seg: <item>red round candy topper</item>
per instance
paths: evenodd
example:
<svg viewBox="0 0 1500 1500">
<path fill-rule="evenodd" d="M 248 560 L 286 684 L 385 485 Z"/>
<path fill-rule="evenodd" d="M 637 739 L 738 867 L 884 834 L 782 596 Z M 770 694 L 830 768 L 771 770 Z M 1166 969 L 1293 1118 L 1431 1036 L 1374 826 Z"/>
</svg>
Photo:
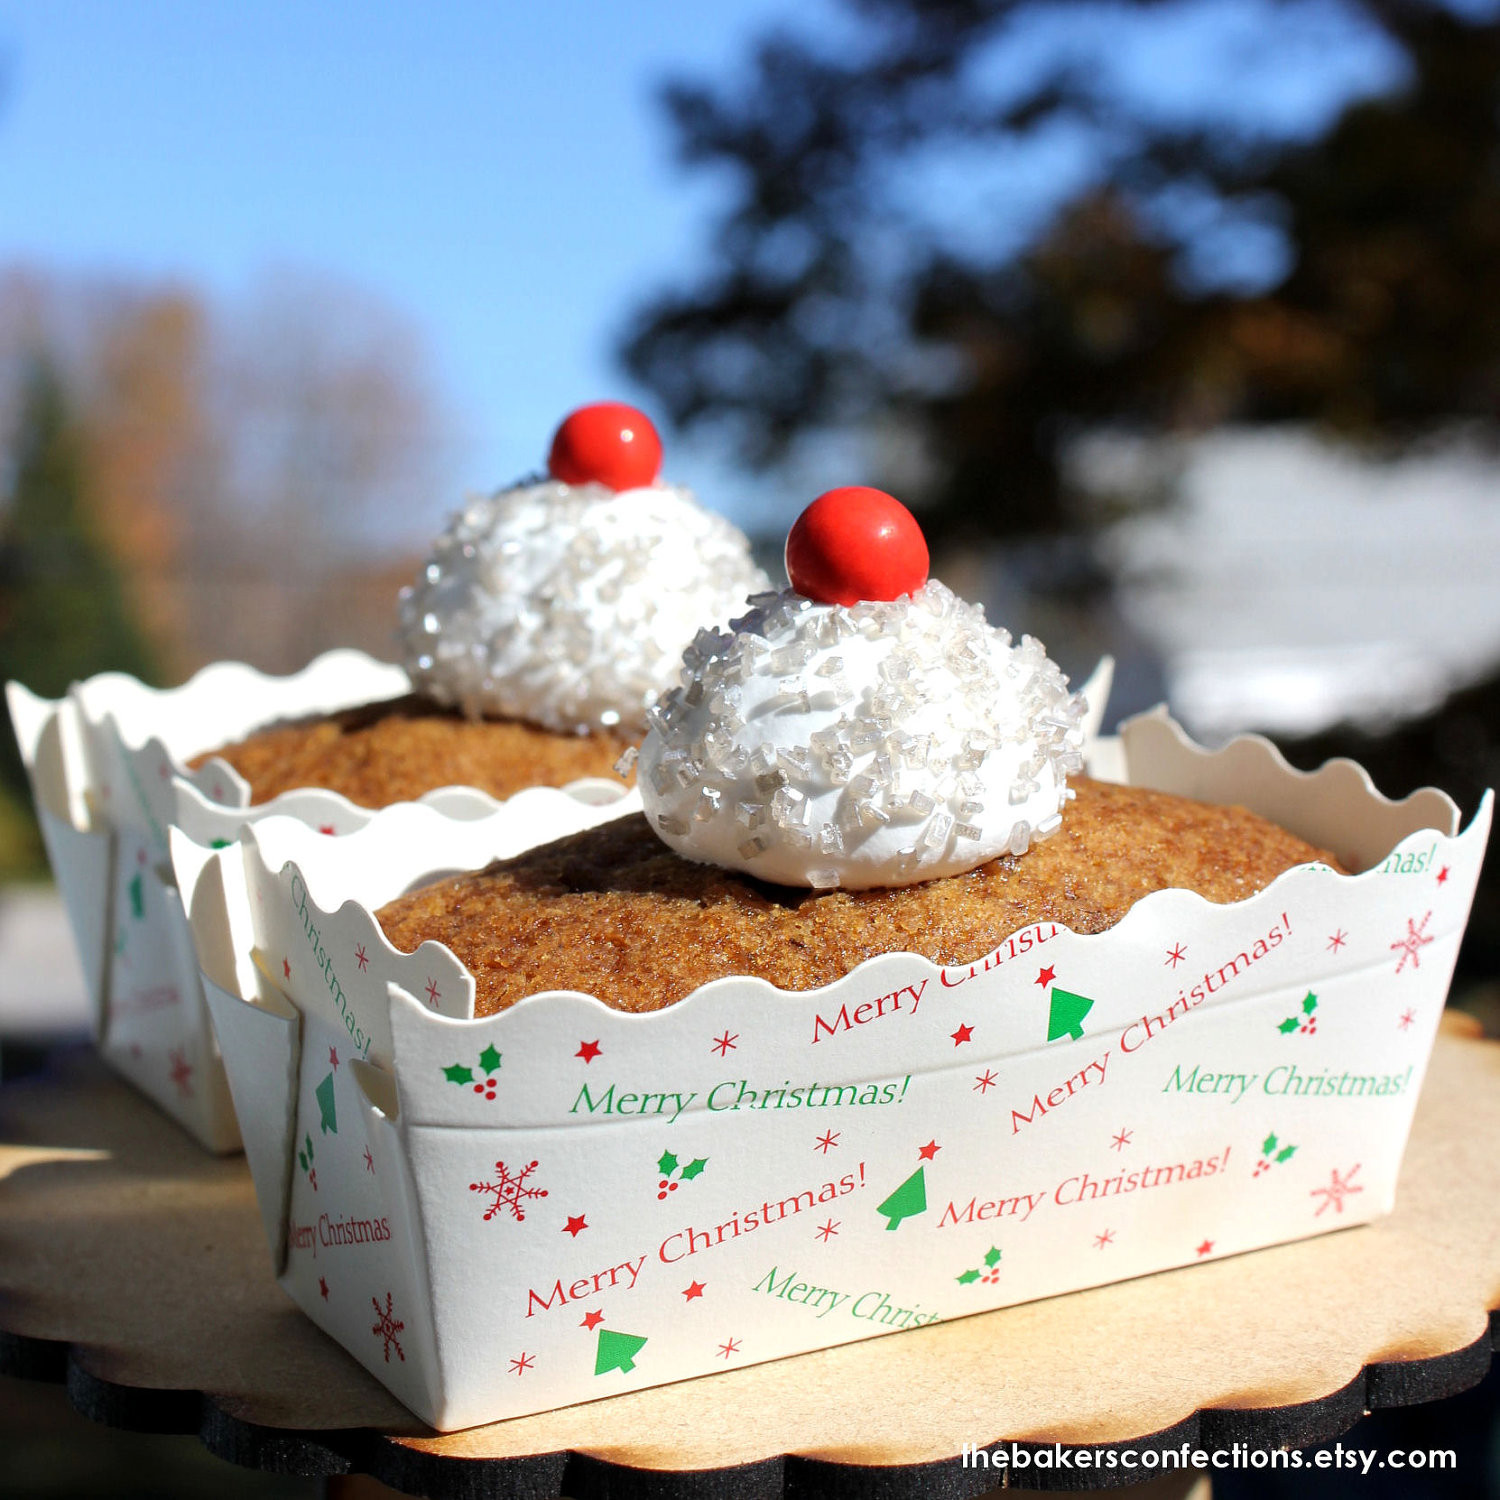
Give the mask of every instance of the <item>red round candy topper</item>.
<svg viewBox="0 0 1500 1500">
<path fill-rule="evenodd" d="M 889 601 L 918 591 L 928 579 L 929 551 L 917 520 L 900 501 L 880 490 L 862 486 L 848 486 L 827 491 L 804 510 L 789 532 L 785 552 L 786 572 L 795 591 L 818 603 L 852 605 L 861 601 Z"/>
<path fill-rule="evenodd" d="M 624 403 L 600 402 L 577 408 L 564 419 L 553 437 L 547 469 L 556 480 L 572 485 L 595 482 L 617 491 L 650 485 L 656 480 L 661 465 L 662 443 L 653 423 L 641 411 Z"/>
</svg>

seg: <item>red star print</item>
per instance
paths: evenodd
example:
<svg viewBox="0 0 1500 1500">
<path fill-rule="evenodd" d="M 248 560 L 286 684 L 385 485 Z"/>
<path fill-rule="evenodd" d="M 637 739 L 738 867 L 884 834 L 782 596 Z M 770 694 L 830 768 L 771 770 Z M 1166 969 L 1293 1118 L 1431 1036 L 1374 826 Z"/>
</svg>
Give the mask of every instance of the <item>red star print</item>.
<svg viewBox="0 0 1500 1500">
<path fill-rule="evenodd" d="M 997 1081 L 996 1075 L 988 1069 L 984 1074 L 976 1077 L 975 1091 L 987 1092 L 988 1088 L 995 1085 Z"/>
<path fill-rule="evenodd" d="M 972 1041 L 973 1026 L 966 1023 L 960 1026 L 951 1036 L 956 1046 Z"/>
<path fill-rule="evenodd" d="M 703 1297 L 706 1285 L 705 1283 L 694 1281 L 683 1292 L 685 1299 L 690 1300 Z"/>
<path fill-rule="evenodd" d="M 741 1342 L 736 1339 L 731 1339 L 719 1347 L 718 1352 L 719 1356 L 727 1359 L 739 1350 Z"/>
<path fill-rule="evenodd" d="M 1339 929 L 1329 937 L 1327 944 L 1328 951 L 1336 952 L 1347 942 L 1347 932 L 1343 929 Z"/>
<path fill-rule="evenodd" d="M 1045 968 L 1040 969 L 1038 977 L 1034 983 L 1044 988 L 1055 981 L 1055 968 L 1050 966 Z"/>
<path fill-rule="evenodd" d="M 290 979 L 290 967 L 289 958 L 284 957 L 283 964 L 283 968 L 284 978 Z"/>
<path fill-rule="evenodd" d="M 827 1151 L 836 1147 L 841 1132 L 831 1131 L 818 1137 L 815 1148 L 820 1150 L 826 1155 Z"/>
<path fill-rule="evenodd" d="M 713 1047 L 721 1056 L 726 1056 L 728 1051 L 736 1048 L 738 1033 L 732 1034 L 726 1030 L 725 1034 L 714 1040 Z"/>
<path fill-rule="evenodd" d="M 329 1288 L 325 1278 L 320 1276 L 319 1283 L 320 1294 L 323 1299 L 327 1300 L 329 1296 Z"/>
<path fill-rule="evenodd" d="M 328 824 L 324 825 L 320 825 L 319 830 L 320 834 L 331 836 L 336 832 L 334 825 Z"/>
<path fill-rule="evenodd" d="M 580 1326 L 590 1331 L 594 1330 L 603 1320 L 602 1310 L 588 1312 L 581 1321 Z"/>
<path fill-rule="evenodd" d="M 581 1041 L 579 1049 L 574 1055 L 588 1063 L 601 1054 L 601 1050 L 598 1040 L 590 1041 Z"/>
<path fill-rule="evenodd" d="M 1440 886 L 1446 883 L 1450 873 L 1450 868 L 1446 865 L 1441 868 L 1436 877 L 1436 881 Z"/>
<path fill-rule="evenodd" d="M 577 1235 L 588 1228 L 585 1216 L 569 1216 L 562 1232 L 566 1232 L 576 1239 Z"/>
<path fill-rule="evenodd" d="M 1212 1252 L 1214 1247 L 1214 1242 L 1206 1239 L 1196 1250 L 1196 1254 L 1200 1257 L 1206 1256 Z"/>
<path fill-rule="evenodd" d="M 535 1361 L 535 1356 L 523 1351 L 519 1357 L 510 1359 L 510 1366 L 513 1373 L 520 1375 L 533 1366 Z"/>
<path fill-rule="evenodd" d="M 919 1158 L 925 1161 L 930 1161 L 934 1160 L 937 1153 L 942 1148 L 933 1140 L 926 1145 L 919 1149 Z"/>
<path fill-rule="evenodd" d="M 1119 1150 L 1129 1145 L 1134 1131 L 1123 1129 L 1112 1138 L 1111 1149 Z"/>
<path fill-rule="evenodd" d="M 1169 951 L 1165 963 L 1174 968 L 1181 962 L 1185 960 L 1185 945 L 1179 942 Z"/>
<path fill-rule="evenodd" d="M 430 1003 L 435 1005 L 440 998 L 440 992 L 435 981 L 430 976 L 426 988 Z"/>
<path fill-rule="evenodd" d="M 193 1093 L 191 1082 L 193 1067 L 187 1062 L 184 1050 L 175 1048 L 169 1054 L 171 1065 L 169 1076 L 176 1085 L 181 1096 L 190 1098 Z"/>
<path fill-rule="evenodd" d="M 1115 1232 L 1111 1230 L 1107 1230 L 1094 1237 L 1094 1242 L 1095 1248 L 1104 1248 L 1113 1242 L 1115 1236 Z"/>
<path fill-rule="evenodd" d="M 373 1173 L 373 1158 L 368 1147 L 364 1148 L 364 1157 L 368 1172 Z"/>
<path fill-rule="evenodd" d="M 1408 1029 L 1415 1022 L 1415 1012 L 1411 1008 L 1403 1012 L 1398 1022 L 1398 1029 L 1404 1030 Z"/>
<path fill-rule="evenodd" d="M 356 961 L 361 972 L 366 970 L 368 963 L 367 955 L 363 945 L 357 945 L 356 950 Z"/>
<path fill-rule="evenodd" d="M 817 1230 L 817 1236 L 826 1243 L 837 1234 L 841 1221 L 834 1221 L 830 1219 Z"/>
<path fill-rule="evenodd" d="M 335 1048 L 330 1046 L 329 1053 L 329 1060 L 332 1068 L 336 1071 L 340 1064 L 339 1058 Z"/>
</svg>

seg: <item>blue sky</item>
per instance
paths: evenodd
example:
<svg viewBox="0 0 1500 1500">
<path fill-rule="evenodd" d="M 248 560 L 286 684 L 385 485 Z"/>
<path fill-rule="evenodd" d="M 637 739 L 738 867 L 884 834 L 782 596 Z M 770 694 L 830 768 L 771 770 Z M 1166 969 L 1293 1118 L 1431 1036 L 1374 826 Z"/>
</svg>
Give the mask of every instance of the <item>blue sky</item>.
<svg viewBox="0 0 1500 1500">
<path fill-rule="evenodd" d="M 310 267 L 354 280 L 408 314 L 426 336 L 460 423 L 455 484 L 488 487 L 538 465 L 557 417 L 579 401 L 629 390 L 611 361 L 610 339 L 636 296 L 695 262 L 714 188 L 677 172 L 653 88 L 670 71 L 721 73 L 767 21 L 818 8 L 759 0 L 507 3 L 322 5 L 8 0 L 0 5 L 0 48 L 7 77 L 0 106 L 0 264 L 21 261 L 65 271 L 184 280 L 233 299 L 268 265 Z"/>
<path fill-rule="evenodd" d="M 835 0 L 463 0 L 440 5 L 241 3 L 183 0 L 0 0 L 0 261 L 80 273 L 182 280 L 232 302 L 269 266 L 328 271 L 368 289 L 407 315 L 427 339 L 441 387 L 457 416 L 450 495 L 437 498 L 437 515 L 466 487 L 491 487 L 537 466 L 558 416 L 582 400 L 632 392 L 612 362 L 611 340 L 642 293 L 698 269 L 718 184 L 677 169 L 654 87 L 671 72 L 722 80 L 744 66 L 750 41 L 776 22 L 827 38 L 839 28 Z M 1208 0 L 1208 14 L 1115 49 L 1124 89 L 1158 95 L 1168 109 L 1229 97 L 1305 121 L 1327 111 L 1330 97 L 1382 74 L 1379 54 L 1328 43 L 1349 33 L 1330 0 L 1331 28 L 1289 53 L 1266 41 L 1289 33 L 1267 28 L 1270 0 Z M 669 447 L 667 471 L 733 514 L 751 505 L 756 487 L 706 454 Z M 1013 214 L 1075 168 L 1041 161 L 1032 174 L 1006 163 L 1000 197 L 964 170 L 978 211 Z M 922 186 L 928 201 L 954 203 L 938 162 Z M 1248 71 L 1246 45 L 1260 48 Z"/>
</svg>

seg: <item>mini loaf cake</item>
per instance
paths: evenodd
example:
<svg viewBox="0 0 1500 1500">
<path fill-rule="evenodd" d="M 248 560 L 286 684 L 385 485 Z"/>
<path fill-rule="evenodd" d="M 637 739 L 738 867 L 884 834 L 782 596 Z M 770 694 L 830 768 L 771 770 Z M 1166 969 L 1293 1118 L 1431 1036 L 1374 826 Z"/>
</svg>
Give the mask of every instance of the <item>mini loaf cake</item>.
<svg viewBox="0 0 1500 1500">
<path fill-rule="evenodd" d="M 1144 894 L 1180 887 L 1219 903 L 1245 899 L 1294 865 L 1333 858 L 1249 812 L 1080 778 L 1083 705 L 1035 640 L 1017 644 L 927 575 L 926 545 L 908 512 L 888 496 L 862 489 L 829 492 L 803 514 L 787 543 L 792 590 L 760 597 L 729 632 L 702 631 L 685 653 L 681 684 L 654 707 L 638 767 L 646 811 L 406 895 L 377 913 L 386 936 L 405 952 L 432 938 L 449 946 L 477 980 L 476 1013 L 485 1015 L 541 990 L 579 989 L 625 1011 L 660 1009 L 716 978 L 750 975 L 791 991 L 826 985 L 882 952 L 913 952 L 945 966 L 977 960 L 1022 927 L 1048 921 L 1084 934 L 1112 927 Z"/>
<path fill-rule="evenodd" d="M 769 586 L 737 527 L 699 506 L 688 491 L 658 482 L 661 442 L 648 418 L 627 405 L 601 403 L 572 412 L 553 437 L 548 476 L 471 503 L 438 540 L 414 585 L 402 591 L 399 607 L 402 655 L 417 694 L 336 714 L 267 726 L 241 741 L 203 753 L 191 765 L 222 758 L 250 783 L 254 803 L 298 787 L 325 787 L 365 806 L 382 806 L 446 786 L 471 786 L 502 799 L 532 785 L 561 786 L 585 776 L 609 776 L 624 750 L 642 737 L 648 704 L 675 682 L 682 652 L 705 619 L 724 620 L 741 609 L 746 595 Z"/>
</svg>

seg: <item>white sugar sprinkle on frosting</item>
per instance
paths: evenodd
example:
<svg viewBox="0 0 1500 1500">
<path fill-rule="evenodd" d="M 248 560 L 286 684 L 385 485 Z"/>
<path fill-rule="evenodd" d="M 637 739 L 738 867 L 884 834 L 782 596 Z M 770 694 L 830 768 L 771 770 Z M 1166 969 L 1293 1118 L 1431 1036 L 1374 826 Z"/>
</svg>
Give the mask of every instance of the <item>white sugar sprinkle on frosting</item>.
<svg viewBox="0 0 1500 1500">
<path fill-rule="evenodd" d="M 647 712 L 649 730 L 636 768 L 648 816 L 661 837 L 685 857 L 740 869 L 774 883 L 822 888 L 902 885 L 968 870 L 1002 853 L 1020 854 L 1059 827 L 1067 775 L 1082 770 L 1084 704 L 1037 641 L 1027 635 L 1018 644 L 935 579 L 909 598 L 844 606 L 814 603 L 789 590 L 751 598 L 751 611 L 726 631 L 700 630 L 684 654 L 680 684 Z"/>
<path fill-rule="evenodd" d="M 561 732 L 644 728 L 646 706 L 675 683 L 684 649 L 704 619 L 723 620 L 742 610 L 747 596 L 769 585 L 751 559 L 747 540 L 731 523 L 698 505 L 685 489 L 658 484 L 617 493 L 600 485 L 542 481 L 473 501 L 451 521 L 414 584 L 400 598 L 400 635 L 405 664 L 419 692 L 470 715 L 520 718 Z"/>
</svg>

